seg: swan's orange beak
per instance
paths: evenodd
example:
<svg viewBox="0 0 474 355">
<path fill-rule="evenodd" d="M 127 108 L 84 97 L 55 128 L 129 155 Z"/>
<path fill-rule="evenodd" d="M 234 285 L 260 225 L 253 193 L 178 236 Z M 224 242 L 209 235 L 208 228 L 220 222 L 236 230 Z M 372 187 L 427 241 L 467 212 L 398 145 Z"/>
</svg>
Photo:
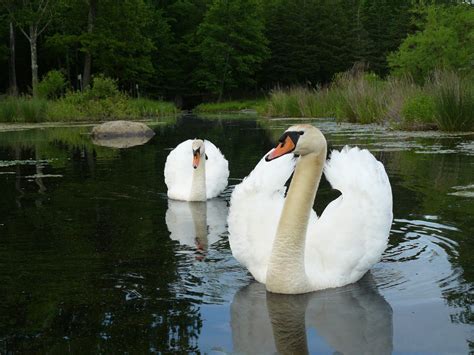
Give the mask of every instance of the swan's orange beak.
<svg viewBox="0 0 474 355">
<path fill-rule="evenodd" d="M 195 150 L 197 151 L 193 151 L 193 168 L 195 169 L 199 166 L 201 155 L 199 151 L 200 150 Z"/>
<path fill-rule="evenodd" d="M 270 161 L 291 152 L 296 148 L 295 144 L 288 134 L 283 142 L 279 143 L 276 148 L 269 153 L 265 158 L 266 161 Z"/>
</svg>

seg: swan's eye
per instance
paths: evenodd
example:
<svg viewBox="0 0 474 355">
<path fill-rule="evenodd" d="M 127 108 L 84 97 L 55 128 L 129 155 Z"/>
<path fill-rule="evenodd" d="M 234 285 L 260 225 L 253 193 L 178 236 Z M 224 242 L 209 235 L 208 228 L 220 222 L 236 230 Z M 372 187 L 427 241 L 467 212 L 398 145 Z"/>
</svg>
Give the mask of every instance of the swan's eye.
<svg viewBox="0 0 474 355">
<path fill-rule="evenodd" d="M 297 133 L 300 135 L 302 135 L 306 132 L 302 131 L 299 131 Z"/>
</svg>

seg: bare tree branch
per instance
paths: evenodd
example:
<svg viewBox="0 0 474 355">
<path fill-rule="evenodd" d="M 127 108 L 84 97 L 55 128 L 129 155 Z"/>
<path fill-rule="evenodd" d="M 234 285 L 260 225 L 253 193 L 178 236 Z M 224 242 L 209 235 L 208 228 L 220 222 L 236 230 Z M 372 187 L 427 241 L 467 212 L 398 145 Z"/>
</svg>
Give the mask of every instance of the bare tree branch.
<svg viewBox="0 0 474 355">
<path fill-rule="evenodd" d="M 52 16 L 51 16 L 44 26 L 42 28 L 39 32 L 38 30 L 38 36 L 47 28 L 52 21 Z"/>
</svg>

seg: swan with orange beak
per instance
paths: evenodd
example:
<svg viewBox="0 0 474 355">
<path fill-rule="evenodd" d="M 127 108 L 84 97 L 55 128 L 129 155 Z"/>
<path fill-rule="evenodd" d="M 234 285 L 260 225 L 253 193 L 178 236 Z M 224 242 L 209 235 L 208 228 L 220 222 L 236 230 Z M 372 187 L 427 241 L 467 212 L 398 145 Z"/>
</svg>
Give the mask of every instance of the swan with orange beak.
<svg viewBox="0 0 474 355">
<path fill-rule="evenodd" d="M 203 201 L 218 196 L 226 187 L 229 174 L 228 166 L 228 162 L 217 147 L 211 142 L 207 140 L 196 139 L 184 141 L 174 149 L 170 153 L 167 158 L 164 171 L 166 184 L 168 189 L 168 197 L 175 200 L 194 201 Z"/>
</svg>

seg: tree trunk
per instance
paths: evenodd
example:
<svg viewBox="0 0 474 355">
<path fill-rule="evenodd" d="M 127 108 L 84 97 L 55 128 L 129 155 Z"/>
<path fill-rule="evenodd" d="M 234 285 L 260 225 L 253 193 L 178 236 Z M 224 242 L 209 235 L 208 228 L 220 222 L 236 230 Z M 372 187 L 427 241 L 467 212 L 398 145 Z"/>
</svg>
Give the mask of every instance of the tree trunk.
<svg viewBox="0 0 474 355">
<path fill-rule="evenodd" d="M 83 87 L 86 88 L 90 85 L 91 77 L 91 73 L 92 55 L 88 49 L 85 54 L 84 66 L 83 75 Z M 96 15 L 97 4 L 97 0 L 90 0 L 89 5 L 88 24 L 88 28 L 87 30 L 89 35 L 91 35 L 93 31 Z"/>
<path fill-rule="evenodd" d="M 17 96 L 18 94 L 18 90 L 16 76 L 16 69 L 15 40 L 15 33 L 13 23 L 14 22 L 10 21 L 10 46 L 9 69 L 9 89 L 10 95 Z"/>
<path fill-rule="evenodd" d="M 32 85 L 33 97 L 37 97 L 38 74 L 37 53 L 37 33 L 38 31 L 37 26 L 30 25 L 29 29 L 30 33 L 29 38 L 31 53 L 31 58 L 32 80 Z"/>
<path fill-rule="evenodd" d="M 229 60 L 229 55 L 230 57 L 229 50 L 226 54 L 225 64 L 224 67 L 224 71 L 223 76 L 221 81 L 221 85 L 218 98 L 218 103 L 220 103 L 222 98 L 225 86 L 225 83 L 227 71 L 227 67 Z"/>
</svg>

